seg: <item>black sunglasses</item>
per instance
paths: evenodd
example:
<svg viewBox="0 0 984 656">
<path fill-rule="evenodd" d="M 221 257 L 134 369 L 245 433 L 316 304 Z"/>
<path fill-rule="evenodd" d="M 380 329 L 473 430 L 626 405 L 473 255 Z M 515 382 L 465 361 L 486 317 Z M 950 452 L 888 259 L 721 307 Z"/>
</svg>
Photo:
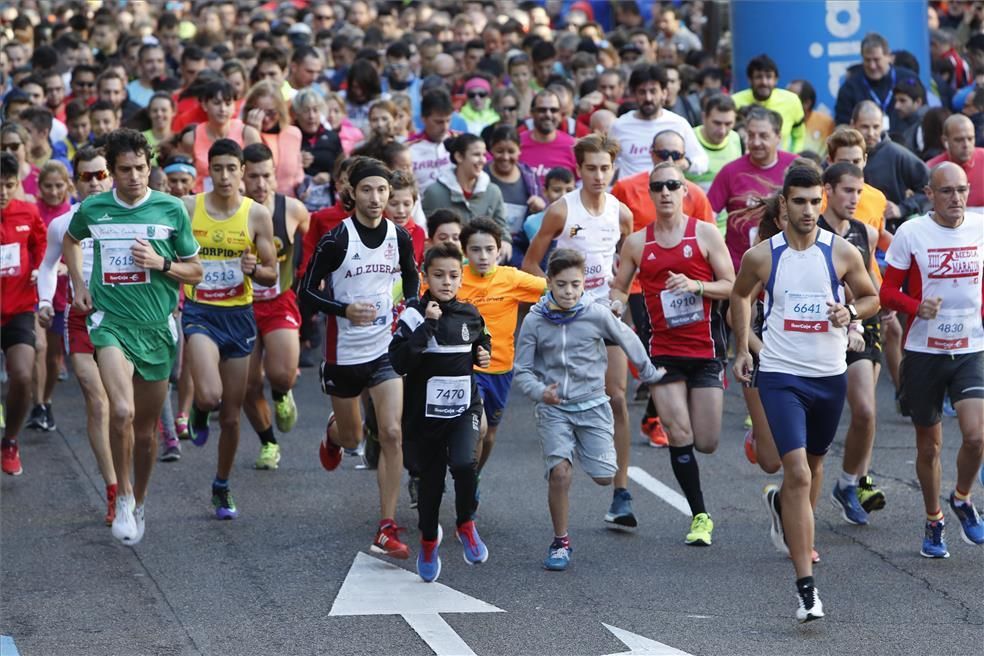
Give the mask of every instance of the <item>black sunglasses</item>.
<svg viewBox="0 0 984 656">
<path fill-rule="evenodd" d="M 679 151 L 664 149 L 658 149 L 660 150 L 653 149 L 652 153 L 662 160 L 670 160 L 677 161 L 684 158 L 685 154 Z"/>
<path fill-rule="evenodd" d="M 667 180 L 665 181 L 650 181 L 649 186 L 650 191 L 656 193 L 661 193 L 665 188 L 672 192 L 672 191 L 676 191 L 683 187 L 683 182 L 679 180 Z"/>
<path fill-rule="evenodd" d="M 470 91 L 466 94 L 469 99 L 484 98 L 488 96 L 488 93 L 484 91 Z"/>
</svg>

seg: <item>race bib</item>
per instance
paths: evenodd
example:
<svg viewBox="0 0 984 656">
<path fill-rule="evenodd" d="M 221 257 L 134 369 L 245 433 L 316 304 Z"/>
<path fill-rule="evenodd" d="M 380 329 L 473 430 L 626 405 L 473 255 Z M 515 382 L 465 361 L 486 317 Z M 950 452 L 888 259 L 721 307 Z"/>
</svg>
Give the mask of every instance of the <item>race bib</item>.
<svg viewBox="0 0 984 656">
<path fill-rule="evenodd" d="M 669 329 L 704 321 L 704 306 L 701 298 L 690 292 L 676 293 L 669 290 L 662 290 L 660 297 L 664 318 Z"/>
<path fill-rule="evenodd" d="M 149 282 L 150 275 L 148 270 L 135 264 L 131 249 L 135 242 L 126 240 L 100 241 L 100 257 L 102 272 L 102 284 L 111 285 L 145 284 Z"/>
<path fill-rule="evenodd" d="M 792 332 L 820 333 L 829 331 L 830 327 L 827 315 L 828 310 L 827 297 L 824 292 L 799 292 L 787 291 L 785 295 L 784 316 L 784 330 Z"/>
<path fill-rule="evenodd" d="M 971 340 L 979 341 L 981 337 L 973 335 L 975 325 L 980 328 L 981 322 L 979 317 L 972 308 L 960 309 L 939 310 L 935 319 L 927 321 L 927 348 L 950 351 L 971 347 Z"/>
<path fill-rule="evenodd" d="M 353 328 L 363 328 L 387 325 L 392 319 L 391 315 L 393 303 L 392 294 L 376 294 L 378 295 L 356 297 L 353 301 L 359 303 L 370 304 L 374 306 L 377 315 L 369 325 L 352 325 Z"/>
<path fill-rule="evenodd" d="M 276 284 L 271 287 L 264 286 L 254 282 L 253 287 L 253 292 L 254 300 L 260 300 L 260 301 L 277 299 L 281 292 L 279 278 Z"/>
<path fill-rule="evenodd" d="M 226 259 L 224 260 L 202 260 L 203 270 L 203 280 L 196 288 L 196 299 L 203 301 L 214 301 L 227 299 L 242 295 L 244 291 L 244 277 L 239 259 Z"/>
<path fill-rule="evenodd" d="M 0 277 L 11 277 L 20 275 L 21 272 L 20 243 L 12 243 L 0 245 Z"/>
<path fill-rule="evenodd" d="M 471 376 L 435 376 L 427 380 L 425 411 L 425 416 L 429 418 L 450 419 L 455 418 L 463 414 L 471 404 L 471 391 L 472 381 Z"/>
<path fill-rule="evenodd" d="M 602 287 L 608 282 L 608 274 L 601 264 L 590 264 L 585 266 L 584 270 L 585 274 L 584 290 L 592 290 Z"/>
</svg>

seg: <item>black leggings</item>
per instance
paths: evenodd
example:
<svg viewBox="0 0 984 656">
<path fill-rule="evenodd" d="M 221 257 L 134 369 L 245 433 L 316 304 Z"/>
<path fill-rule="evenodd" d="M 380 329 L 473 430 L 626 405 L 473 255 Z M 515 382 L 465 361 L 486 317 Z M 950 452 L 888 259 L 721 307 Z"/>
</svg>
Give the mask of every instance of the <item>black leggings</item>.
<svg viewBox="0 0 984 656">
<path fill-rule="evenodd" d="M 414 475 L 419 477 L 418 496 L 418 527 L 424 540 L 433 540 L 437 539 L 440 507 L 443 495 L 447 470 L 451 471 L 455 488 L 456 527 L 471 520 L 476 508 L 477 470 L 477 447 L 479 439 L 482 404 L 475 404 L 462 415 L 452 420 L 432 420 L 417 428 L 404 427 L 404 458 L 407 469 Z"/>
</svg>

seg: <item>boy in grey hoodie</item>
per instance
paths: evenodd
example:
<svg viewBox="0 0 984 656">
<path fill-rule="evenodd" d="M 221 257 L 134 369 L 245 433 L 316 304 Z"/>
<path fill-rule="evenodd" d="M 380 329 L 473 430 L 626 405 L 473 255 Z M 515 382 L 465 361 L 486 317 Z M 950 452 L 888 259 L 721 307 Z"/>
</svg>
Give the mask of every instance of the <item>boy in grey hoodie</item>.
<svg viewBox="0 0 984 656">
<path fill-rule="evenodd" d="M 602 304 L 585 305 L 580 302 L 584 289 L 584 256 L 572 249 L 558 249 L 550 256 L 547 269 L 548 293 L 525 318 L 520 333 L 515 362 L 515 381 L 523 392 L 536 402 L 537 425 L 549 484 L 548 501 L 555 535 L 543 565 L 547 570 L 564 570 L 568 566 L 572 551 L 568 534 L 568 496 L 575 453 L 585 472 L 599 485 L 610 485 L 617 470 L 612 413 L 605 390 L 605 373 L 607 366 L 606 340 L 619 345 L 639 371 L 641 381 L 652 386 L 666 371 L 654 367 L 638 337 Z"/>
</svg>

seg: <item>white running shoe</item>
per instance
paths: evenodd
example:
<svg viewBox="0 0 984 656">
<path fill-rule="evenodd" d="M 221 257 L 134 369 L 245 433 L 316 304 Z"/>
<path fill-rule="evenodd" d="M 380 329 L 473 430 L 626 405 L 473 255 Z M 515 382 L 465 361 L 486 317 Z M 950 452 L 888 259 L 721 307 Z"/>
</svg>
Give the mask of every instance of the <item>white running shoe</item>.
<svg viewBox="0 0 984 656">
<path fill-rule="evenodd" d="M 781 517 L 777 509 L 776 503 L 779 492 L 778 486 L 771 484 L 766 486 L 763 492 L 763 499 L 769 513 L 770 519 L 770 537 L 773 544 L 778 551 L 786 556 L 790 555 L 788 547 L 785 541 Z"/>
<path fill-rule="evenodd" d="M 129 540 L 133 540 L 137 534 L 137 527 L 133 512 L 135 504 L 133 495 L 121 495 L 117 497 L 116 514 L 112 524 L 111 530 L 114 537 L 119 540 L 125 542 Z"/>
<path fill-rule="evenodd" d="M 136 528 L 135 535 L 132 539 L 124 538 L 122 540 L 124 544 L 131 547 L 137 545 L 143 538 L 145 531 L 145 508 L 143 504 L 134 507 L 133 516 Z"/>
<path fill-rule="evenodd" d="M 803 623 L 822 618 L 824 617 L 823 606 L 815 587 L 811 587 L 804 593 L 797 593 L 798 603 L 798 607 L 796 613 L 796 617 L 799 622 Z"/>
</svg>

